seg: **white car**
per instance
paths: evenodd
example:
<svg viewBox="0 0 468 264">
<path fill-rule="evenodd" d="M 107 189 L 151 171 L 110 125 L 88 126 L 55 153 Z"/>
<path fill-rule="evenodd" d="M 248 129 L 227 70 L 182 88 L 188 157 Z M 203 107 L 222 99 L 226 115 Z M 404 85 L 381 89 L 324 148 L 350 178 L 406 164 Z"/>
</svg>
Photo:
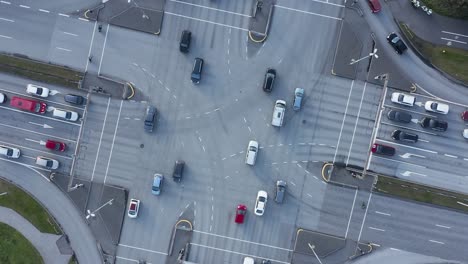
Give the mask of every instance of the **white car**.
<svg viewBox="0 0 468 264">
<path fill-rule="evenodd" d="M 79 117 L 78 113 L 77 113 L 73 111 L 66 110 L 60 109 L 55 108 L 53 111 L 53 115 L 54 117 L 58 117 L 66 120 L 73 121 L 77 121 Z"/>
<path fill-rule="evenodd" d="M 414 96 L 402 93 L 394 92 L 391 97 L 391 101 L 394 103 L 400 104 L 408 106 L 413 106 L 416 100 L 416 99 Z"/>
<path fill-rule="evenodd" d="M 5 103 L 7 99 L 7 96 L 5 94 L 1 93 L 0 94 L 0 103 Z"/>
<path fill-rule="evenodd" d="M 31 84 L 28 84 L 27 87 L 27 93 L 30 94 L 41 97 L 45 98 L 48 97 L 50 90 L 47 88 Z"/>
<path fill-rule="evenodd" d="M 128 212 L 128 217 L 131 218 L 137 218 L 139 210 L 140 202 L 140 200 L 135 199 L 131 199 L 130 202 Z"/>
<path fill-rule="evenodd" d="M 286 102 L 283 100 L 277 100 L 275 103 L 272 119 L 272 125 L 277 127 L 281 127 L 283 123 L 284 116 L 286 108 Z"/>
<path fill-rule="evenodd" d="M 465 139 L 468 139 L 468 129 L 464 129 L 463 132 L 463 134 L 462 134 Z"/>
<path fill-rule="evenodd" d="M 3 155 L 9 158 L 19 158 L 20 156 L 20 150 L 16 148 L 6 146 L 2 145 L 0 145 L 0 155 Z"/>
<path fill-rule="evenodd" d="M 449 111 L 449 105 L 441 103 L 434 101 L 427 101 L 425 104 L 425 110 L 428 111 L 443 114 L 447 114 Z"/>
<path fill-rule="evenodd" d="M 268 196 L 266 191 L 261 190 L 259 191 L 258 192 L 257 197 L 255 205 L 254 213 L 259 216 L 261 216 L 265 213 L 264 212 L 267 201 Z"/>
<path fill-rule="evenodd" d="M 248 147 L 247 147 L 245 163 L 249 165 L 255 165 L 256 158 L 258 151 L 258 143 L 259 142 L 251 140 L 253 141 L 249 141 Z"/>
<path fill-rule="evenodd" d="M 36 159 L 36 164 L 40 166 L 44 167 L 48 169 L 52 169 L 54 170 L 58 168 L 59 167 L 59 163 L 57 160 L 41 156 L 38 156 Z"/>
<path fill-rule="evenodd" d="M 249 257 L 244 257 L 243 264 L 255 264 L 255 260 L 253 258 Z"/>
</svg>

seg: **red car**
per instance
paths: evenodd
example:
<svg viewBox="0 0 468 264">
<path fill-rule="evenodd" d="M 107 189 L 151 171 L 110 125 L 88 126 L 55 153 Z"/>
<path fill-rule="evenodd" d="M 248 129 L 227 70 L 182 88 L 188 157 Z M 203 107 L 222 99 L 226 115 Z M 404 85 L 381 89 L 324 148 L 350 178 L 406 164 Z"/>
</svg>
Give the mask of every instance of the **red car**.
<svg viewBox="0 0 468 264">
<path fill-rule="evenodd" d="M 27 111 L 42 114 L 46 113 L 46 109 L 47 105 L 45 103 L 38 101 L 30 99 L 23 98 L 15 96 L 14 95 L 10 101 L 10 105 L 16 108 Z"/>
<path fill-rule="evenodd" d="M 62 151 L 61 152 L 65 151 L 66 147 L 65 143 L 51 140 L 47 140 L 45 145 L 47 149 L 58 151 Z"/>
<path fill-rule="evenodd" d="M 247 207 L 245 205 L 241 204 L 240 203 L 237 207 L 236 211 L 235 222 L 239 224 L 243 223 L 244 222 L 244 218 L 247 210 Z"/>
<path fill-rule="evenodd" d="M 467 121 L 468 121 L 468 110 L 466 110 L 462 112 L 461 115 L 462 120 Z"/>
<path fill-rule="evenodd" d="M 371 150 L 374 154 L 378 154 L 382 155 L 393 156 L 395 153 L 395 148 L 388 146 L 375 143 L 374 143 Z"/>
<path fill-rule="evenodd" d="M 381 6 L 379 0 L 368 0 L 369 5 L 373 13 L 376 13 L 380 11 L 381 10 Z"/>
</svg>

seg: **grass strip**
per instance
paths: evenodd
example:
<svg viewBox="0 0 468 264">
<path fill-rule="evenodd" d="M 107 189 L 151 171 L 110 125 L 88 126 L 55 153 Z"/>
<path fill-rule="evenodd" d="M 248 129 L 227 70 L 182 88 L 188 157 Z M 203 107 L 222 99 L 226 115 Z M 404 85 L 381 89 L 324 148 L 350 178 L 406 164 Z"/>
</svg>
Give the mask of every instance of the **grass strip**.
<svg viewBox="0 0 468 264">
<path fill-rule="evenodd" d="M 60 235 L 62 234 L 61 230 L 55 221 L 43 207 L 32 197 L 21 189 L 12 184 L 0 179 L 0 194 L 7 193 L 0 196 L 0 206 L 7 207 L 15 211 L 26 219 L 36 227 L 40 232 Z"/>
<path fill-rule="evenodd" d="M 12 56 L 4 54 L 0 54 L 0 71 L 16 75 L 22 76 L 29 79 L 41 82 L 73 88 L 78 88 L 78 83 L 83 77 L 83 73 L 65 67 L 61 67 L 50 64 L 48 64 L 25 58 L 16 56 Z"/>
<path fill-rule="evenodd" d="M 412 43 L 415 48 L 421 53 L 423 57 L 436 67 L 467 85 L 468 85 L 468 50 L 459 49 L 442 45 L 436 45 L 419 38 L 405 23 L 400 23 L 400 27 L 408 40 Z"/>
<path fill-rule="evenodd" d="M 410 182 L 396 178 L 379 176 L 376 184 L 374 187 L 374 191 L 400 197 L 406 199 L 413 200 L 424 203 L 432 204 L 468 212 L 468 195 L 461 194 L 444 190 L 434 188 Z"/>
<path fill-rule="evenodd" d="M 43 259 L 35 247 L 19 232 L 10 226 L 4 223 L 0 223 L 0 263 L 8 263 L 35 264 L 44 263 Z"/>
<path fill-rule="evenodd" d="M 445 16 L 461 19 L 468 20 L 468 0 L 423 0 L 422 2 L 436 13 Z"/>
</svg>

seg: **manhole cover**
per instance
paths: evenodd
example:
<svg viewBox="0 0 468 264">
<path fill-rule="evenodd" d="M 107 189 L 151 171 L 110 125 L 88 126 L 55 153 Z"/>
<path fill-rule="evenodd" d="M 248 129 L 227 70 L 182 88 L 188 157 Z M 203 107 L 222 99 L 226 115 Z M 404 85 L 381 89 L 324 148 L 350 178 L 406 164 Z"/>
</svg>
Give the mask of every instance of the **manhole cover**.
<svg viewBox="0 0 468 264">
<path fill-rule="evenodd" d="M 140 148 L 144 148 L 144 144 L 140 144 Z"/>
</svg>

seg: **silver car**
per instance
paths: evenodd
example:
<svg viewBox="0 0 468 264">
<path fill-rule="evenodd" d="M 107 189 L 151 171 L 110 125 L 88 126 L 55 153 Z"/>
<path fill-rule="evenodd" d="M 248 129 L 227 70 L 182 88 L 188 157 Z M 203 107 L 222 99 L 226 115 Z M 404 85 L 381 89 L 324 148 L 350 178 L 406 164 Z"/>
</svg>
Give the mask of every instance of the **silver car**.
<svg viewBox="0 0 468 264">
<path fill-rule="evenodd" d="M 293 110 L 295 111 L 299 111 L 301 109 L 302 101 L 302 100 L 304 96 L 304 89 L 302 88 L 296 88 L 294 93 Z"/>
<path fill-rule="evenodd" d="M 154 175 L 152 187 L 152 194 L 155 195 L 160 195 L 163 182 L 164 178 L 163 175 L 157 173 L 155 174 Z"/>
</svg>

